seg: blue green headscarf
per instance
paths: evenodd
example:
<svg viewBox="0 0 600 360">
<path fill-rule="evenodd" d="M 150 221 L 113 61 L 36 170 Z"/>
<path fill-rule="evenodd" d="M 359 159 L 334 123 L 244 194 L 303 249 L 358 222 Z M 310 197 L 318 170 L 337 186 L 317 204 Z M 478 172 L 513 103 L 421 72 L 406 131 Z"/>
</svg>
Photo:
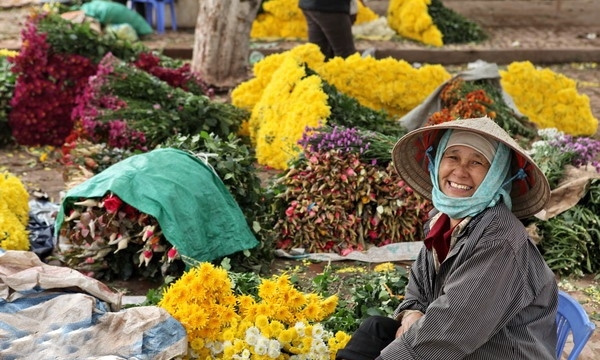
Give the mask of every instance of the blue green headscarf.
<svg viewBox="0 0 600 360">
<path fill-rule="evenodd" d="M 486 208 L 495 206 L 499 201 L 503 201 L 509 209 L 513 208 L 510 195 L 511 185 L 510 173 L 511 161 L 511 152 L 510 148 L 500 142 L 490 167 L 484 179 L 475 192 L 471 197 L 460 198 L 447 196 L 440 190 L 438 177 L 439 169 L 439 165 L 448 141 L 453 130 L 447 130 L 440 140 L 437 149 L 434 161 L 431 155 L 433 149 L 431 146 L 427 151 L 427 155 L 429 159 L 429 170 L 433 187 L 432 192 L 432 200 L 434 207 L 441 212 L 446 214 L 453 219 L 461 219 L 479 214 Z"/>
</svg>

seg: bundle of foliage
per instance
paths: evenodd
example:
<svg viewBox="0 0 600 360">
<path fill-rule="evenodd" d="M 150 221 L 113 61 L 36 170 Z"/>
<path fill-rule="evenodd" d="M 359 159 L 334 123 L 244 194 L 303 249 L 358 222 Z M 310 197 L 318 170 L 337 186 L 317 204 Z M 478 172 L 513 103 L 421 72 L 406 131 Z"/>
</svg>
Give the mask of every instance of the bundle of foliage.
<svg viewBox="0 0 600 360">
<path fill-rule="evenodd" d="M 30 246 L 28 234 L 26 227 L 29 221 L 29 195 L 20 179 L 12 174 L 7 172 L 2 172 L 0 175 L 0 248 L 6 250 L 29 250 Z"/>
<path fill-rule="evenodd" d="M 554 72 L 550 69 L 536 68 L 530 61 L 511 63 L 504 71 L 500 71 L 502 86 L 513 99 L 518 109 L 540 128 L 555 128 L 565 133 L 575 136 L 591 136 L 596 133 L 598 126 L 598 119 L 594 118 L 591 109 L 588 95 L 578 93 L 576 81 L 565 76 Z"/>
<path fill-rule="evenodd" d="M 276 184 L 277 190 L 275 208 L 278 219 L 274 228 L 278 241 L 276 246 L 281 249 L 304 248 L 308 252 L 333 252 L 345 254 L 355 250 L 365 250 L 371 246 L 380 246 L 392 243 L 421 239 L 423 225 L 430 207 L 429 202 L 414 193 L 398 176 L 391 163 L 378 163 L 376 159 L 366 161 L 362 156 L 378 138 L 364 138 L 357 136 L 353 129 L 335 129 L 323 136 L 318 130 L 303 139 L 304 153 L 283 175 Z M 385 143 L 372 148 L 384 149 L 389 143 Z"/>
<path fill-rule="evenodd" d="M 304 293 L 295 288 L 286 274 L 268 279 L 261 279 L 256 296 L 248 294 L 236 295 L 231 281 L 226 270 L 208 263 L 201 263 L 188 271 L 166 289 L 159 304 L 184 325 L 188 336 L 190 350 L 188 354 L 189 358 L 238 359 L 312 359 L 333 358 L 338 350 L 344 346 L 349 339 L 349 335 L 341 331 L 334 333 L 325 329 L 321 322 L 328 318 L 336 309 L 338 299 L 335 295 L 325 298 L 313 293 Z"/>
<path fill-rule="evenodd" d="M 57 258 L 68 267 L 77 270 L 91 277 L 108 280 L 115 278 L 126 280 L 137 274 L 147 278 L 159 278 L 169 274 L 181 275 L 184 267 L 175 248 L 165 238 L 156 219 L 123 202 L 118 196 L 108 192 L 103 198 L 88 198 L 74 203 L 72 207 L 66 210 L 67 216 L 59 230 L 61 239 Z"/>
<path fill-rule="evenodd" d="M 478 25 L 452 10 L 444 6 L 440 0 L 393 0 L 389 2 L 387 16 L 390 27 L 398 32 L 401 36 L 424 43 L 425 44 L 440 47 L 446 44 L 456 44 L 474 42 L 480 42 L 486 39 L 487 35 Z"/>
<path fill-rule="evenodd" d="M 231 133 L 226 139 L 204 132 L 195 135 L 177 136 L 170 138 L 159 147 L 176 148 L 204 156 L 237 202 L 256 238 L 260 240 L 261 244 L 245 253 L 238 253 L 229 256 L 235 265 L 235 270 L 251 270 L 261 272 L 267 268 L 273 258 L 273 243 L 268 230 L 272 228 L 273 221 L 271 212 L 272 194 L 267 188 L 263 186 L 259 177 L 253 149 L 239 137 Z"/>
<path fill-rule="evenodd" d="M 15 74 L 11 70 L 12 64 L 8 62 L 8 57 L 13 57 L 17 55 L 16 52 L 0 49 L 0 146 L 7 145 L 12 141 L 10 128 L 8 124 L 8 114 L 10 110 L 10 100 L 12 99 L 16 78 Z"/>
<path fill-rule="evenodd" d="M 437 124 L 461 118 L 473 118 L 486 116 L 491 118 L 514 138 L 522 137 L 528 140 L 532 139 L 536 133 L 536 128 L 527 118 L 518 114 L 506 104 L 502 95 L 502 90 L 498 82 L 493 79 L 483 79 L 472 81 L 465 81 L 460 77 L 456 77 L 447 83 L 440 93 L 441 110 L 432 114 L 426 122 L 430 125 Z"/>
<path fill-rule="evenodd" d="M 537 222 L 543 240 L 540 245 L 544 258 L 551 269 L 559 274 L 580 276 L 584 274 L 596 274 L 600 269 L 600 180 L 595 178 L 591 182 L 586 194 L 576 205 L 564 212 L 544 222 Z"/>
<path fill-rule="evenodd" d="M 546 260 L 551 269 L 560 274 L 567 275 L 581 275 L 585 273 L 595 273 L 600 271 L 600 261 L 596 260 L 600 257 L 600 215 L 600 180 L 596 179 L 591 181 L 585 195 L 576 205 L 564 212 L 546 221 L 535 221 L 543 240 L 540 246 Z M 552 189 L 558 186 L 563 178 L 566 165 L 579 167 L 586 166 L 600 173 L 600 165 L 598 158 L 600 151 L 600 141 L 586 137 L 575 137 L 563 133 L 555 129 L 543 129 L 538 132 L 541 140 L 532 143 L 532 157 L 542 170 L 548 179 Z"/>
<path fill-rule="evenodd" d="M 336 271 L 332 266 L 327 265 L 322 273 L 313 278 L 313 284 L 309 288 L 323 296 L 327 296 L 335 292 L 340 298 L 336 311 L 327 319 L 322 322 L 327 329 L 353 333 L 366 318 L 373 315 L 386 316 L 391 316 L 404 297 L 405 288 L 408 282 L 407 271 L 403 267 L 389 263 L 382 263 L 377 265 L 370 271 L 362 267 L 344 267 Z"/>
<path fill-rule="evenodd" d="M 73 116 L 81 120 L 84 132 L 93 142 L 104 142 L 113 147 L 144 150 L 153 148 L 173 135 L 181 135 L 197 134 L 204 130 L 225 138 L 231 133 L 236 133 L 242 121 L 247 118 L 247 112 L 232 105 L 213 101 L 206 96 L 194 94 L 172 86 L 168 83 L 111 55 L 107 54 L 99 64 L 97 73 L 89 79 L 89 84 L 77 99 L 77 106 L 73 111 Z"/>
</svg>

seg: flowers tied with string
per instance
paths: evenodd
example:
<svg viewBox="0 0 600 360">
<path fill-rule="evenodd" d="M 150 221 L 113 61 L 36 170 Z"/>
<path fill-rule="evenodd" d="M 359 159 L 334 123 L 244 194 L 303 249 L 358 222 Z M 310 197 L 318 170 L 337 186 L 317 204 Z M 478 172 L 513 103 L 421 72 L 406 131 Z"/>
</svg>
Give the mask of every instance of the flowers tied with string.
<svg viewBox="0 0 600 360">
<path fill-rule="evenodd" d="M 142 276 L 149 277 L 155 276 L 159 267 L 161 275 L 165 273 L 174 260 L 179 260 L 178 252 L 165 238 L 156 219 L 152 216 L 142 212 L 124 202 L 115 193 L 109 193 L 101 198 L 89 198 L 73 203 L 69 209 L 60 230 L 61 243 L 59 247 L 60 258 L 70 267 L 96 278 L 109 277 L 117 275 L 123 278 L 129 278 L 135 270 L 133 265 L 145 269 L 140 270 Z"/>
</svg>

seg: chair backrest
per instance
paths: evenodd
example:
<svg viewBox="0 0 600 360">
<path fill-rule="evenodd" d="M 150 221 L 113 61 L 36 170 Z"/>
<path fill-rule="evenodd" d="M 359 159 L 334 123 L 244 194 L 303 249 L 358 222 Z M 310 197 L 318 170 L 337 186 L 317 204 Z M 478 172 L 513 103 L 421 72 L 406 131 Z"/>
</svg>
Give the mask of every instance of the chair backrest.
<svg viewBox="0 0 600 360">
<path fill-rule="evenodd" d="M 573 347 L 568 356 L 568 360 L 576 360 L 595 329 L 595 325 L 590 320 L 582 305 L 569 295 L 563 291 L 559 291 L 559 296 L 557 316 L 556 320 L 557 324 L 557 345 L 556 349 L 557 359 L 560 359 L 570 332 L 572 335 L 573 343 Z"/>
</svg>

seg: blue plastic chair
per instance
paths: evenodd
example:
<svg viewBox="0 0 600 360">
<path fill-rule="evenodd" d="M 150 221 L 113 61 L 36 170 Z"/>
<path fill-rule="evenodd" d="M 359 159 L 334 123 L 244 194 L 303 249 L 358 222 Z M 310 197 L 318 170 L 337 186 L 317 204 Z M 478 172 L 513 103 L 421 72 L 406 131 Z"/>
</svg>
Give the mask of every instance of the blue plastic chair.
<svg viewBox="0 0 600 360">
<path fill-rule="evenodd" d="M 171 18 L 171 26 L 174 31 L 177 31 L 175 8 L 174 4 L 174 0 L 130 0 L 130 8 L 135 10 L 135 3 L 145 3 L 145 17 L 147 22 L 152 25 L 156 24 L 157 34 L 164 34 L 165 24 L 164 26 L 165 18 L 165 5 L 169 5 Z M 154 13 L 156 13 L 156 17 L 154 20 Z"/>
<path fill-rule="evenodd" d="M 572 334 L 573 343 L 573 347 L 568 356 L 567 360 L 576 360 L 595 329 L 595 325 L 590 320 L 582 305 L 569 295 L 563 291 L 559 291 L 559 295 L 558 308 L 556 320 L 557 324 L 557 344 L 556 351 L 557 359 L 561 359 L 565 344 L 570 333 Z"/>
</svg>

